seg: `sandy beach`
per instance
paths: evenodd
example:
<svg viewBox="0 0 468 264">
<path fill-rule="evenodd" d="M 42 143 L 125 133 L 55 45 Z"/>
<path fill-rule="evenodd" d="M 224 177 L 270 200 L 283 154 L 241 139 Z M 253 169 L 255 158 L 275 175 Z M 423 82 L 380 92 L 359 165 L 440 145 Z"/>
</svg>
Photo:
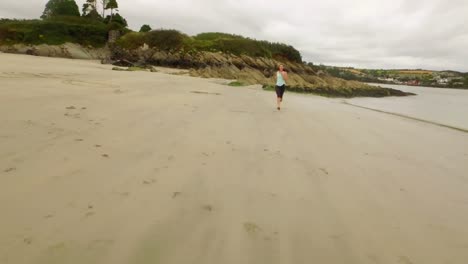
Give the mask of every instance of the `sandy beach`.
<svg viewBox="0 0 468 264">
<path fill-rule="evenodd" d="M 0 54 L 0 264 L 131 264 L 233 263 L 272 264 L 276 263 L 373 264 L 467 264 L 468 258 L 468 133 L 406 118 L 347 105 L 340 99 L 286 93 L 284 109 L 279 113 L 275 108 L 275 95 L 256 86 L 230 88 L 221 81 L 161 73 L 112 71 L 111 67 L 97 62 Z"/>
</svg>

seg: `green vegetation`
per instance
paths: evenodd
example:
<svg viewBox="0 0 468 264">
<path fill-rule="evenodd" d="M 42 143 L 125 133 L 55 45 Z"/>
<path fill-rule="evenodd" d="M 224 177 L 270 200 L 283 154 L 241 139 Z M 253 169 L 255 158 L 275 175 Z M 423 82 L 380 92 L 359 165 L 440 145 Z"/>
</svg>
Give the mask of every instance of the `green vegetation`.
<svg viewBox="0 0 468 264">
<path fill-rule="evenodd" d="M 204 33 L 191 37 L 176 30 L 166 30 L 162 29 L 151 31 L 146 33 L 140 29 L 141 35 L 137 35 L 130 33 L 122 37 L 118 43 L 122 48 L 129 49 L 133 49 L 139 46 L 135 44 L 146 43 L 151 47 L 157 48 L 163 50 L 181 50 L 186 52 L 201 51 L 222 52 L 237 55 L 245 55 L 255 57 L 260 57 L 273 58 L 279 60 L 288 60 L 294 62 L 302 63 L 302 58 L 300 53 L 294 47 L 279 43 L 273 43 L 265 41 L 260 41 L 236 35 L 221 33 Z"/>
<path fill-rule="evenodd" d="M 260 41 L 253 39 L 247 38 L 237 35 L 213 32 L 211 33 L 202 33 L 195 36 L 191 39 L 193 48 L 200 49 L 207 51 L 219 51 L 227 53 L 231 53 L 237 55 L 246 55 L 254 57 L 260 57 L 273 58 L 279 60 L 288 60 L 294 62 L 302 63 L 302 58 L 300 52 L 293 47 L 285 44 L 277 43 L 273 43 L 266 41 Z"/>
<path fill-rule="evenodd" d="M 119 13 L 111 15 L 106 16 L 106 17 L 103 21 L 105 24 L 109 24 L 111 29 L 116 29 L 114 30 L 125 28 L 129 25 L 128 24 L 125 18 L 123 18 Z"/>
<path fill-rule="evenodd" d="M 287 60 L 293 62 L 302 63 L 301 53 L 293 47 L 285 44 L 257 40 L 237 35 L 216 32 L 199 34 L 195 36 L 189 36 L 178 31 L 163 29 L 153 31 L 149 25 L 143 25 L 139 32 L 133 32 L 127 29 L 128 23 L 120 14 L 115 12 L 118 8 L 117 0 L 86 0 L 82 8 L 82 17 L 74 0 L 48 0 L 41 20 L 10 20 L 6 19 L 0 20 L 0 44 L 12 45 L 21 43 L 35 45 L 43 44 L 58 45 L 68 42 L 98 47 L 105 46 L 107 39 L 108 30 L 119 30 L 126 34 L 118 40 L 117 46 L 126 49 L 135 49 L 145 44 L 152 48 L 165 51 L 180 51 L 186 53 L 191 53 L 204 51 L 215 52 L 221 52 L 240 56 L 245 55 L 253 57 L 261 57 L 270 58 L 282 61 Z M 110 15 L 106 16 L 106 10 L 110 10 Z"/>
<path fill-rule="evenodd" d="M 155 30 L 147 33 L 143 33 L 147 44 L 152 48 L 156 48 L 167 51 L 174 50 L 179 50 L 184 48 L 184 42 L 190 37 L 176 30 Z"/>
<path fill-rule="evenodd" d="M 46 5 L 42 15 L 41 18 L 45 19 L 50 18 L 61 16 L 74 16 L 79 17 L 80 13 L 77 5 L 75 1 L 73 0 L 49 0 Z"/>
<path fill-rule="evenodd" d="M 417 69 L 415 70 L 394 70 L 372 69 L 361 69 L 337 67 L 321 65 L 317 66 L 310 64 L 308 65 L 314 68 L 314 69 L 326 72 L 332 76 L 348 80 L 352 80 L 364 82 L 382 83 L 389 84 L 401 84 L 425 86 L 430 87 L 453 88 L 457 88 L 468 89 L 468 73 L 463 73 L 452 71 L 433 71 Z"/>
<path fill-rule="evenodd" d="M 117 45 L 123 48 L 128 49 L 135 49 L 145 44 L 152 48 L 156 48 L 160 50 L 168 51 L 175 50 L 179 50 L 184 48 L 186 42 L 189 38 L 187 35 L 183 34 L 178 31 L 174 30 L 155 30 L 148 32 L 130 32 L 122 37 L 117 41 Z"/>
<path fill-rule="evenodd" d="M 141 27 L 139 32 L 145 33 L 151 31 L 152 29 L 149 25 L 145 24 L 146 25 L 142 25 L 142 27 Z"/>
<path fill-rule="evenodd" d="M 5 45 L 20 44 L 26 44 L 37 45 L 41 44 L 58 45 L 68 42 L 75 43 L 87 46 L 101 47 L 106 44 L 109 30 L 119 30 L 125 33 L 127 24 L 126 20 L 117 13 L 113 14 L 117 1 L 100 0 L 101 5 L 107 5 L 111 11 L 111 15 L 103 19 L 97 10 L 98 6 L 97 0 L 87 0 L 83 6 L 83 16 L 81 16 L 77 5 L 74 0 L 49 0 L 46 5 L 42 16 L 42 20 L 20 20 L 0 19 L 0 44 Z M 105 15 L 105 8 L 101 14 Z"/>
<path fill-rule="evenodd" d="M 47 20 L 0 20 L 0 44 L 6 44 L 8 45 L 20 43 L 37 45 L 42 44 L 59 45 L 67 42 L 76 43 L 83 45 L 90 45 L 96 47 L 100 47 L 106 45 L 108 28 L 104 23 L 78 17 L 55 17 Z"/>
<path fill-rule="evenodd" d="M 113 15 L 113 11 L 118 8 L 118 4 L 116 0 L 108 0 L 106 6 L 105 4 L 105 8 L 106 10 L 110 9 L 111 11 L 111 18 Z"/>
</svg>

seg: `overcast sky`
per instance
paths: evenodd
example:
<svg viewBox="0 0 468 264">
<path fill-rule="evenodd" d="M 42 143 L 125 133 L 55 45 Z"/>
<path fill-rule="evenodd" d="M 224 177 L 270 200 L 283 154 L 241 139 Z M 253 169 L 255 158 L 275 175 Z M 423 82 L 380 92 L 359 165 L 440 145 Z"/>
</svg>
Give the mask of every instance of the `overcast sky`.
<svg viewBox="0 0 468 264">
<path fill-rule="evenodd" d="M 239 34 L 253 38 L 286 43 L 293 45 L 300 51 L 306 61 L 331 65 L 373 68 L 422 68 L 439 70 L 448 69 L 468 72 L 468 0 L 328 0 L 324 1 L 306 0 L 290 0 L 286 1 L 272 0 L 150 0 L 119 0 L 121 13 L 128 21 L 132 29 L 138 29 L 144 23 L 149 24 L 154 28 L 166 28 L 177 29 L 191 35 L 202 32 L 223 32 Z M 0 0 L 0 18 L 35 18 L 39 17 L 47 0 Z M 77 0 L 80 9 L 84 0 Z"/>
</svg>

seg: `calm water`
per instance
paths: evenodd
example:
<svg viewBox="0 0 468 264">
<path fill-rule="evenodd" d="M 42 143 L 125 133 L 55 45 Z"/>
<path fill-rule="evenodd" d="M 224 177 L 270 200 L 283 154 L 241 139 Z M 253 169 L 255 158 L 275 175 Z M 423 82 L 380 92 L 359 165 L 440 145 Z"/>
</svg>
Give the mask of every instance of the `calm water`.
<svg viewBox="0 0 468 264">
<path fill-rule="evenodd" d="M 389 112 L 396 113 L 418 118 L 465 129 L 468 129 L 468 90 L 447 89 L 392 85 L 380 85 L 380 86 L 392 88 L 408 92 L 416 93 L 418 96 L 402 97 L 374 98 L 357 98 L 348 100 L 348 102 L 358 105 L 380 110 Z"/>
</svg>

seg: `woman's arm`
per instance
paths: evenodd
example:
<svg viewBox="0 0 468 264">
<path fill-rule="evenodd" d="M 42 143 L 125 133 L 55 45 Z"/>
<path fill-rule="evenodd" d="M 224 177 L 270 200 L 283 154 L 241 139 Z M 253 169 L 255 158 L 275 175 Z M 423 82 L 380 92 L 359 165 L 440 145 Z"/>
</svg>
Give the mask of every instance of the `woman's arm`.
<svg viewBox="0 0 468 264">
<path fill-rule="evenodd" d="M 288 73 L 285 71 L 284 71 L 281 73 L 285 81 L 289 80 L 288 79 Z"/>
</svg>

